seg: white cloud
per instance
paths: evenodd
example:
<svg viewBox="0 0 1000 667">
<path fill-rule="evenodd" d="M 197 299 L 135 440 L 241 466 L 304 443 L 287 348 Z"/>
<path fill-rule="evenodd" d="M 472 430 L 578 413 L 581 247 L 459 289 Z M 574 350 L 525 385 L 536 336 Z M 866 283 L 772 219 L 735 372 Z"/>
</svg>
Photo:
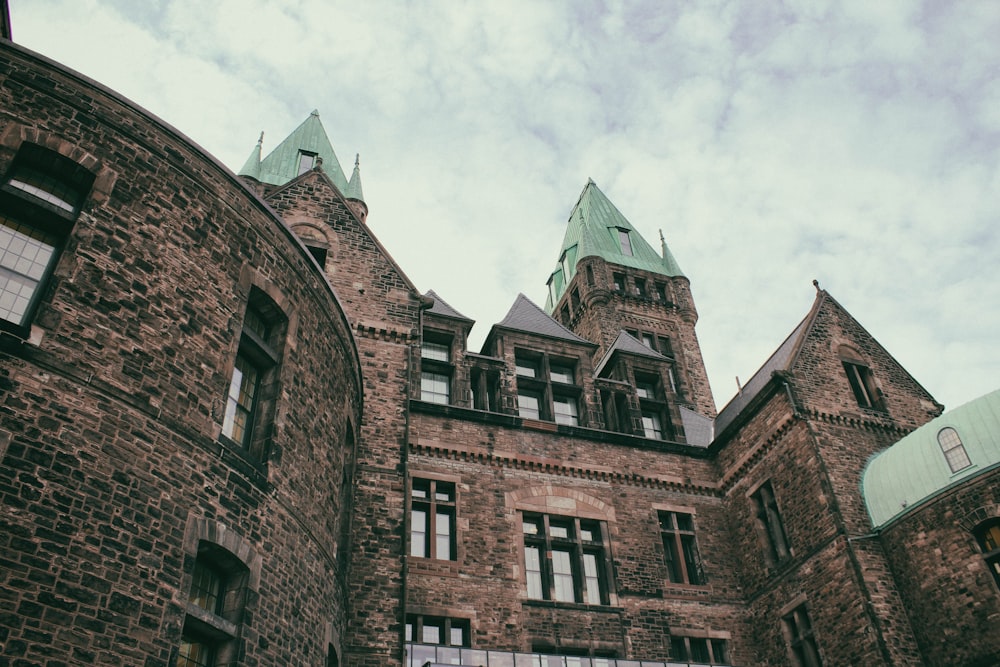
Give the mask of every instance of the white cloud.
<svg viewBox="0 0 1000 667">
<path fill-rule="evenodd" d="M 264 128 L 267 151 L 317 107 L 345 168 L 359 151 L 372 229 L 421 290 L 433 288 L 459 310 L 478 320 L 474 341 L 503 316 L 519 290 L 541 303 L 570 209 L 588 177 L 592 177 L 655 247 L 660 227 L 691 282 L 701 318 L 698 331 L 718 404 L 733 394 L 737 373 L 745 381 L 808 311 L 816 277 L 934 394 L 951 407 L 994 388 L 1000 357 L 994 349 L 1000 318 L 1000 243 L 996 192 L 1000 191 L 1000 47 L 1000 7 L 996 3 L 822 2 L 399 3 L 382 0 L 360 3 L 176 0 L 161 4 L 118 1 L 14 0 L 12 15 L 16 41 L 86 73 L 164 118 L 237 170 Z"/>
</svg>

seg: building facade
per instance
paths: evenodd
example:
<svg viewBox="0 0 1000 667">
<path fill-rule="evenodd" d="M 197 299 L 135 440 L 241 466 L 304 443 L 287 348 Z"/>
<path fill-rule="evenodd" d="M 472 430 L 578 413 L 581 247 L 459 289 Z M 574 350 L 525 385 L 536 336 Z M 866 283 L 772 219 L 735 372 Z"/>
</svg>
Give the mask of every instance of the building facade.
<svg viewBox="0 0 1000 667">
<path fill-rule="evenodd" d="M 5 40 L 0 47 L 0 278 L 0 664 L 217 665 L 560 665 L 638 667 L 680 665 L 989 665 L 1000 659 L 989 629 L 1000 599 L 996 439 L 953 422 L 970 461 L 920 493 L 904 488 L 902 515 L 892 485 L 911 476 L 905 443 L 951 417 L 832 296 L 820 288 L 803 320 L 731 402 L 717 411 L 695 329 L 698 317 L 691 286 L 663 238 L 654 250 L 594 182 L 587 182 L 570 214 L 542 307 L 520 294 L 477 352 L 466 347 L 473 322 L 445 300 L 447 284 L 421 294 L 368 227 L 358 159 L 348 179 L 316 112 L 267 155 L 260 140 L 237 177 L 169 126 L 100 85 Z M 963 464 L 950 435 L 924 452 L 927 466 Z"/>
</svg>

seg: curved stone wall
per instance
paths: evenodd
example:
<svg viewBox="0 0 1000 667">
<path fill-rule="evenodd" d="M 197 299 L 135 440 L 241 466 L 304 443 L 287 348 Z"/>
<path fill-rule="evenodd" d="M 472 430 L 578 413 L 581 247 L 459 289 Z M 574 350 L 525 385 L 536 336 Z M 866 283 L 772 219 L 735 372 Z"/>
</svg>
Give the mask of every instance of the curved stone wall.
<svg viewBox="0 0 1000 667">
<path fill-rule="evenodd" d="M 325 278 L 305 248 L 271 210 L 225 168 L 172 128 L 106 89 L 25 50 L 6 44 L 0 47 L 0 171 L 7 186 L 25 145 L 71 160 L 93 178 L 51 273 L 42 284 L 26 327 L 6 327 L 0 342 L 0 654 L 30 663 L 174 665 L 184 636 L 216 645 L 218 662 L 234 657 L 246 665 L 335 664 L 344 617 L 344 555 L 357 431 L 362 407 L 359 360 L 345 315 Z M 262 378 L 245 447 L 225 423 L 237 355 L 261 364 Z M 217 606 L 189 601 L 199 565 L 207 565 L 224 584 Z M 259 346 L 248 308 L 274 325 Z M 32 199 L 7 187 L 0 208 Z"/>
</svg>

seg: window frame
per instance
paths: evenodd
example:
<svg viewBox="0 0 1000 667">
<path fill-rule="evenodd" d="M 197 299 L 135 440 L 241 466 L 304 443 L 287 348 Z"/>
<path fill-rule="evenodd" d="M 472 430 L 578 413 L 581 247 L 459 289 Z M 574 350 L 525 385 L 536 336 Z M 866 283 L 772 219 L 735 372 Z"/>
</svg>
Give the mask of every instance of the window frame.
<svg viewBox="0 0 1000 667">
<path fill-rule="evenodd" d="M 238 655 L 248 591 L 250 586 L 250 569 L 240 558 L 222 546 L 206 540 L 200 540 L 192 563 L 186 605 L 186 611 L 176 665 L 180 667 L 210 667 L 216 664 L 229 664 Z M 217 586 L 214 603 L 210 605 L 202 604 L 197 596 L 203 587 L 198 581 L 211 578 Z"/>
<path fill-rule="evenodd" d="M 523 511 L 519 514 L 523 547 L 522 553 L 525 581 L 524 593 L 527 599 L 593 606 L 610 604 L 612 590 L 607 523 L 600 520 L 563 515 Z M 534 526 L 534 532 L 528 532 L 528 525 Z M 563 554 L 566 558 L 557 558 L 555 554 Z"/>
<path fill-rule="evenodd" d="M 842 358 L 841 360 L 848 382 L 858 406 L 862 408 L 882 412 L 886 412 L 885 404 L 870 367 L 863 362 L 855 359 Z"/>
<path fill-rule="evenodd" d="M 410 479 L 409 507 L 408 546 L 407 553 L 410 557 L 453 562 L 458 560 L 457 512 L 458 502 L 458 484 L 452 480 L 444 480 L 427 477 L 414 477 Z M 415 519 L 418 512 L 424 515 L 423 531 L 418 531 Z M 447 541 L 448 554 L 445 558 L 440 555 L 442 537 Z M 422 549 L 418 549 L 416 535 L 423 535 Z M 447 532 L 441 532 L 443 516 Z"/>
<path fill-rule="evenodd" d="M 419 614 L 407 614 L 404 630 L 404 639 L 406 643 L 466 648 L 471 648 L 471 624 L 469 618 L 457 618 Z M 426 626 L 441 627 L 441 638 L 445 641 L 433 642 L 424 641 L 423 631 Z M 462 639 L 460 643 L 455 643 L 453 633 L 456 629 L 462 632 Z"/>
<path fill-rule="evenodd" d="M 617 229 L 619 244 L 621 249 L 622 255 L 631 257 L 634 256 L 634 250 L 630 234 L 628 229 L 618 227 Z"/>
<path fill-rule="evenodd" d="M 676 510 L 657 510 L 657 518 L 659 523 L 661 539 L 664 550 L 664 561 L 670 583 L 695 586 L 704 586 L 708 584 L 703 567 L 703 563 L 698 546 L 693 513 Z"/>
<path fill-rule="evenodd" d="M 973 530 L 973 535 L 978 546 L 986 566 L 992 575 L 996 586 L 1000 589 L 1000 516 L 981 523 Z"/>
<path fill-rule="evenodd" d="M 782 627 L 790 657 L 794 667 L 822 667 L 823 663 L 814 629 L 806 604 L 802 603 L 782 615 Z"/>
<path fill-rule="evenodd" d="M 789 560 L 792 556 L 792 550 L 779 506 L 776 498 L 771 480 L 767 480 L 755 489 L 749 496 L 752 507 L 758 534 L 764 548 L 765 559 L 769 567 L 775 567 Z"/>
<path fill-rule="evenodd" d="M 960 472 L 968 468 L 974 466 L 970 458 L 959 433 L 954 427 L 946 426 L 938 431 L 937 436 L 937 440 L 942 452 L 942 454 L 952 474 Z"/>
<path fill-rule="evenodd" d="M 76 222 L 93 188 L 96 175 L 70 158 L 37 144 L 25 141 L 21 143 L 0 184 L 0 224 L 10 236 L 9 244 L 0 250 L 0 261 L 8 265 L 0 267 L 0 279 L 7 277 L 6 285 L 20 286 L 3 293 L 4 301 L 21 304 L 0 318 L 0 330 L 9 332 L 20 338 L 27 338 L 41 302 L 45 299 L 53 275 L 70 238 Z M 43 247 L 47 254 L 44 263 L 37 262 L 38 253 Z M 23 248 L 36 246 L 30 257 L 20 254 Z M 8 249 L 21 246 L 8 260 Z"/>
<path fill-rule="evenodd" d="M 449 405 L 453 403 L 454 395 L 454 337 L 447 333 L 433 330 L 425 329 L 421 338 L 420 353 L 420 400 L 443 405 Z M 434 391 L 435 388 L 440 389 L 443 384 L 445 391 Z M 425 390 L 425 380 L 428 384 Z"/>
<path fill-rule="evenodd" d="M 240 336 L 230 375 L 219 439 L 249 454 L 260 462 L 266 462 L 277 398 L 280 394 L 279 382 L 284 344 L 288 326 L 288 318 L 273 299 L 254 285 L 247 298 Z M 246 370 L 239 368 L 241 362 L 256 371 L 251 401 L 247 407 L 239 401 Z M 236 415 L 241 409 L 246 418 L 240 437 L 235 437 Z"/>
<path fill-rule="evenodd" d="M 670 661 L 675 662 L 731 666 L 731 660 L 729 656 L 729 643 L 727 639 L 715 637 L 675 634 L 671 633 L 670 638 Z M 704 647 L 704 659 L 700 659 L 695 653 L 692 646 Z"/>
</svg>

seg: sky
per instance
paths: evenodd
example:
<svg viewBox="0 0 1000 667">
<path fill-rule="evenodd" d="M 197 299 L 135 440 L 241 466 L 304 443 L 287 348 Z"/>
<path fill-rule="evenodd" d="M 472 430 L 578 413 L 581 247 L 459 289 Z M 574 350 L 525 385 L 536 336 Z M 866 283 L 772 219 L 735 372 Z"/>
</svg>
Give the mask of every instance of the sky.
<svg viewBox="0 0 1000 667">
<path fill-rule="evenodd" d="M 677 0 L 526 2 L 267 0 L 10 0 L 14 41 L 103 83 L 175 127 L 235 171 L 242 166 L 263 129 L 265 155 L 316 108 L 347 174 L 358 152 L 371 228 L 421 293 L 431 289 L 476 323 L 468 346 L 476 351 L 492 325 L 502 319 L 520 291 L 542 306 L 571 209 L 590 177 L 655 248 L 661 230 L 692 287 L 699 316 L 697 331 L 717 405 L 722 408 L 809 311 L 816 279 L 940 402 L 950 409 L 1000 387 L 1000 1 Z"/>
</svg>

